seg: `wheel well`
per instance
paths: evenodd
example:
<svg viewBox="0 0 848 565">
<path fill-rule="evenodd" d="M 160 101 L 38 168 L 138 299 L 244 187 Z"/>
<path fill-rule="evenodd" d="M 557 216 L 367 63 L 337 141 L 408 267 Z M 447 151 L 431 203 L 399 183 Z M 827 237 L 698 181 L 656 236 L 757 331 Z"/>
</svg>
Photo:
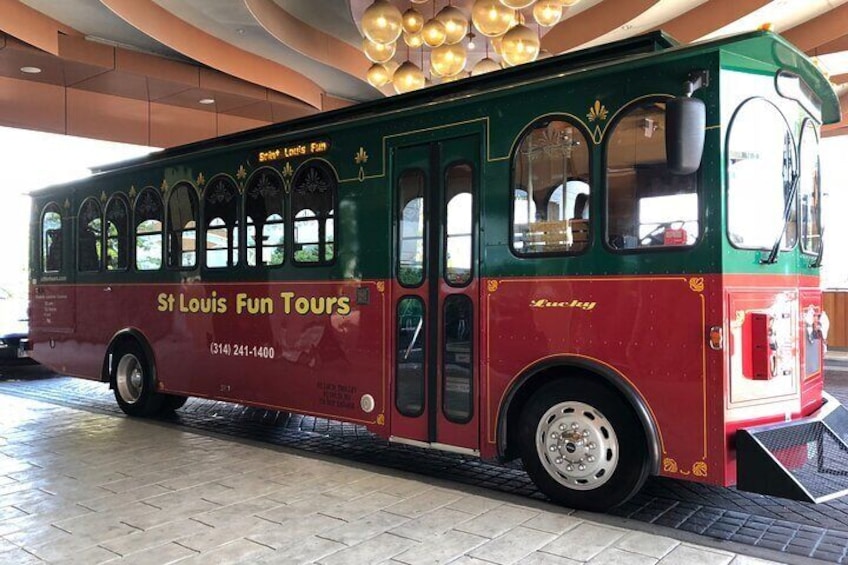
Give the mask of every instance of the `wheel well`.
<svg viewBox="0 0 848 565">
<path fill-rule="evenodd" d="M 590 378 L 604 384 L 612 394 L 620 395 L 633 409 L 642 424 L 651 461 L 651 474 L 659 473 L 660 452 L 659 437 L 656 425 L 645 402 L 630 384 L 614 373 L 599 368 L 560 363 L 531 369 L 514 384 L 507 395 L 505 403 L 500 409 L 498 428 L 498 451 L 503 460 L 512 460 L 519 456 L 517 436 L 521 412 L 532 395 L 544 385 L 555 380 L 570 378 Z"/>
<path fill-rule="evenodd" d="M 117 363 L 117 359 L 114 358 L 114 354 L 126 347 L 133 345 L 140 348 L 147 357 L 153 371 L 154 381 L 156 377 L 154 357 L 148 342 L 142 334 L 134 329 L 125 329 L 115 334 L 110 342 L 103 360 L 101 375 L 101 382 L 110 382 L 110 388 L 114 388 L 114 381 L 113 377 L 112 364 Z"/>
</svg>

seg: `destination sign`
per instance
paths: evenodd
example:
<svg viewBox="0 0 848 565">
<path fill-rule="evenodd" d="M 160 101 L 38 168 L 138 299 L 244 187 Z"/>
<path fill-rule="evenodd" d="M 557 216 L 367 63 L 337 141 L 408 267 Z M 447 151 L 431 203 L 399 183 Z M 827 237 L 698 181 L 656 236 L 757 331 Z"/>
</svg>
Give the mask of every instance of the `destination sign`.
<svg viewBox="0 0 848 565">
<path fill-rule="evenodd" d="M 282 159 L 306 156 L 325 153 L 330 149 L 330 143 L 326 140 L 318 140 L 284 146 L 259 152 L 258 159 L 260 163 Z"/>
</svg>

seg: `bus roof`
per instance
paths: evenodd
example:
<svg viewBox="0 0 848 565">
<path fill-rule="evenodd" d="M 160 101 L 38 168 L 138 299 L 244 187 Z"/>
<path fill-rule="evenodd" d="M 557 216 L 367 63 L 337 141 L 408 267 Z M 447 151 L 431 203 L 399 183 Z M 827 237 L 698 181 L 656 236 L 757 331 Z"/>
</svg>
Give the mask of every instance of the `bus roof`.
<svg viewBox="0 0 848 565">
<path fill-rule="evenodd" d="M 230 144 L 261 140 L 265 138 L 296 133 L 301 130 L 342 120 L 359 119 L 383 112 L 412 107 L 485 92 L 499 86 L 544 79 L 570 72 L 625 62 L 663 52 L 685 53 L 725 49 L 747 53 L 756 52 L 759 57 L 770 57 L 778 64 L 802 77 L 821 99 L 823 123 L 834 123 L 840 121 L 840 104 L 832 86 L 816 66 L 799 50 L 780 36 L 768 31 L 756 31 L 724 37 L 709 41 L 682 46 L 672 37 L 660 30 L 610 43 L 564 54 L 524 65 L 392 97 L 362 103 L 347 107 L 170 148 L 138 158 L 92 168 L 92 173 L 102 173 L 170 159 Z"/>
</svg>

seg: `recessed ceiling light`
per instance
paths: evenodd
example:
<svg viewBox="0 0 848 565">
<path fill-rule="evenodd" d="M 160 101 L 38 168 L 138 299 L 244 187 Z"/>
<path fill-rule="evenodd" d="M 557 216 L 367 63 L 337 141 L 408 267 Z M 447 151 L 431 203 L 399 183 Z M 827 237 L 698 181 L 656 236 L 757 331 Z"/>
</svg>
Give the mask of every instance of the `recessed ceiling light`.
<svg viewBox="0 0 848 565">
<path fill-rule="evenodd" d="M 203 98 L 198 101 L 201 104 L 206 105 L 210 105 L 215 103 L 215 99 L 213 98 Z"/>
<path fill-rule="evenodd" d="M 24 73 L 31 74 L 38 74 L 42 72 L 42 69 L 38 67 L 32 66 L 25 66 L 20 68 L 20 71 Z"/>
</svg>

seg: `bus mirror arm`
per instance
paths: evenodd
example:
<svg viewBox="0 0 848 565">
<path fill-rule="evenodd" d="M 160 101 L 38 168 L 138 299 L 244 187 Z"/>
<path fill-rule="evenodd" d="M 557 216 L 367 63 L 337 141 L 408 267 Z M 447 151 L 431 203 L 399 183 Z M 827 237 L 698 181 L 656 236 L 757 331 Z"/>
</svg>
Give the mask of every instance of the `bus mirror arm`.
<svg viewBox="0 0 848 565">
<path fill-rule="evenodd" d="M 706 110 L 705 104 L 702 100 L 692 97 L 692 93 L 709 85 L 709 71 L 701 70 L 691 72 L 683 85 L 684 95 L 670 99 L 666 103 L 666 148 L 667 168 L 672 174 L 681 175 L 689 175 L 699 170 L 705 142 Z"/>
</svg>

